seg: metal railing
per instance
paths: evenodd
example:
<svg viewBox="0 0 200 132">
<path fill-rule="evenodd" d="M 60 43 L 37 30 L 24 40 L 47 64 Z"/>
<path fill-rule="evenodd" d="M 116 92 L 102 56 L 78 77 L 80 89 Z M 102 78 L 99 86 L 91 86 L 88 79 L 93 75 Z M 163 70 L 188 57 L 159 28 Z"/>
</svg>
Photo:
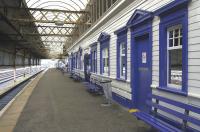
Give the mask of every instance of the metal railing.
<svg viewBox="0 0 200 132">
<path fill-rule="evenodd" d="M 4 83 L 14 82 L 23 77 L 26 78 L 27 76 L 31 76 L 36 74 L 42 70 L 41 66 L 33 66 L 31 67 L 26 67 L 14 69 L 10 69 L 6 70 L 5 69 L 1 71 L 0 72 L 0 87 L 1 89 L 1 85 L 6 84 Z"/>
</svg>

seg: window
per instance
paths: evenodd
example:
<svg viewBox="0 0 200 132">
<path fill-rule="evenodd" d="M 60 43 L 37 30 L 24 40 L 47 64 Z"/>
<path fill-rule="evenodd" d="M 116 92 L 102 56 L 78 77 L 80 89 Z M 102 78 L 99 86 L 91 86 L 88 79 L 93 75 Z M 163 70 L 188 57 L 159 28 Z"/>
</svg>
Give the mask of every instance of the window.
<svg viewBox="0 0 200 132">
<path fill-rule="evenodd" d="M 190 1 L 184 0 L 182 1 L 174 1 L 163 7 L 155 12 L 155 15 L 160 16 L 159 37 L 159 58 L 160 56 L 159 63 L 159 89 L 174 93 L 179 94 L 186 96 L 188 91 L 188 2 Z"/>
<path fill-rule="evenodd" d="M 92 62 L 93 68 L 93 72 L 96 72 L 96 51 L 93 51 L 93 57 L 91 58 L 93 58 Z"/>
<path fill-rule="evenodd" d="M 127 78 L 127 27 L 125 27 L 127 26 L 123 27 L 119 29 L 114 32 L 117 36 L 117 78 L 115 79 L 120 80 L 126 80 Z"/>
<path fill-rule="evenodd" d="M 110 50 L 109 52 L 110 35 L 104 32 L 102 32 L 99 37 L 98 40 L 100 43 L 100 74 L 102 74 L 108 76 L 110 75 L 110 71 L 109 66 L 110 65 L 109 62 L 110 64 L 109 59 L 109 54 Z"/>
<path fill-rule="evenodd" d="M 103 69 L 102 73 L 104 74 L 108 74 L 109 68 L 109 59 L 108 48 L 104 48 L 102 51 L 102 57 L 103 65 Z"/>
<path fill-rule="evenodd" d="M 79 66 L 77 68 L 81 70 L 82 68 L 82 49 L 80 47 L 79 50 L 77 54 L 77 61 L 78 59 L 77 64 L 78 62 L 77 66 Z"/>
<path fill-rule="evenodd" d="M 75 67 L 77 70 L 78 66 L 78 54 L 76 52 L 75 61 Z"/>
<path fill-rule="evenodd" d="M 168 28 L 168 86 L 172 86 L 170 87 L 181 89 L 182 83 L 182 26 L 180 25 L 176 25 L 178 26 L 175 26 Z"/>
<path fill-rule="evenodd" d="M 126 50 L 125 43 L 123 42 L 121 43 L 120 44 L 120 59 L 119 57 L 120 61 L 120 78 L 121 78 L 125 79 L 126 65 Z"/>
<path fill-rule="evenodd" d="M 78 59 L 78 69 L 81 69 L 81 54 L 79 52 Z"/>
<path fill-rule="evenodd" d="M 96 73 L 97 71 L 97 42 L 96 41 L 95 43 L 91 44 L 90 48 L 91 46 L 91 72 Z"/>
</svg>

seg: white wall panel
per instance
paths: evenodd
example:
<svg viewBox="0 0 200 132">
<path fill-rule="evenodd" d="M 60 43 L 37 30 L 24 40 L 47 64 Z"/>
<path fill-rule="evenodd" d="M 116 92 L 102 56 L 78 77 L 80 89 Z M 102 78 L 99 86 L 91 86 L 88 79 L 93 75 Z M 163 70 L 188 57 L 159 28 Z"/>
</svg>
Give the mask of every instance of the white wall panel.
<svg viewBox="0 0 200 132">
<path fill-rule="evenodd" d="M 111 19 L 104 23 L 80 41 L 72 50 L 77 49 L 80 45 L 83 47 L 88 47 L 91 43 L 96 42 L 101 32 L 105 32 L 111 35 L 110 44 L 110 76 L 113 78 L 117 77 L 116 76 L 116 36 L 112 33 L 116 30 L 124 26 L 135 10 L 136 9 L 141 9 L 151 11 L 153 11 L 159 8 L 172 1 L 174 0 L 158 0 L 154 1 L 150 0 L 146 0 L 140 1 L 141 0 L 136 0 L 129 4 L 130 5 L 114 16 Z M 199 72 L 200 66 L 200 52 L 196 49 L 200 49 L 200 34 L 199 36 L 200 28 L 200 1 L 198 0 L 193 0 L 189 7 L 189 23 L 188 28 L 189 26 L 188 51 L 188 58 L 189 56 L 188 64 L 189 66 L 188 70 L 189 72 L 188 76 L 189 80 L 188 82 L 190 87 L 189 86 L 189 91 L 195 93 L 199 84 L 198 82 L 193 79 L 196 78 L 200 78 Z M 153 41 L 152 39 L 153 43 L 152 51 L 153 49 L 152 58 L 152 73 L 153 71 L 152 80 L 153 80 L 152 84 L 158 85 L 159 81 L 159 24 L 160 20 L 156 17 L 153 21 Z M 131 66 L 130 62 L 131 60 L 130 56 L 131 52 L 130 47 L 131 43 L 130 42 L 130 32 L 128 32 L 127 39 L 128 41 L 127 46 L 128 44 L 127 61 L 127 80 L 131 80 Z M 97 57 L 97 65 L 98 75 L 100 72 L 100 48 L 98 43 L 97 50 L 98 48 Z"/>
</svg>

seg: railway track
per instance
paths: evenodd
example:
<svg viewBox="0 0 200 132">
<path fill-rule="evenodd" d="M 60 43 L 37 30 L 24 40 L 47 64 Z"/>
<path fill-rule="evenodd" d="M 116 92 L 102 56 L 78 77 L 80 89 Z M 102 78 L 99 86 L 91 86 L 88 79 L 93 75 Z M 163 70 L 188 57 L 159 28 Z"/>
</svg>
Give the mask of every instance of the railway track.
<svg viewBox="0 0 200 132">
<path fill-rule="evenodd" d="M 32 72 L 28 71 L 30 70 L 24 69 L 17 69 L 16 72 L 16 79 L 17 79 L 26 75 L 29 74 L 29 75 L 28 79 L 27 77 L 22 81 L 14 86 L 10 88 L 4 92 L 0 94 L 0 111 L 4 109 L 4 107 L 7 107 L 5 106 L 16 97 L 18 93 L 24 89 L 24 88 L 31 80 L 33 78 L 39 73 L 44 70 L 41 70 L 43 69 L 37 67 L 37 70 L 36 68 L 32 69 Z M 0 73 L 0 85 L 4 86 L 5 87 L 9 82 L 14 81 L 14 79 L 13 70 L 8 70 L 10 71 L 5 71 Z M 3 87 L 0 87 L 0 89 L 3 89 Z"/>
</svg>

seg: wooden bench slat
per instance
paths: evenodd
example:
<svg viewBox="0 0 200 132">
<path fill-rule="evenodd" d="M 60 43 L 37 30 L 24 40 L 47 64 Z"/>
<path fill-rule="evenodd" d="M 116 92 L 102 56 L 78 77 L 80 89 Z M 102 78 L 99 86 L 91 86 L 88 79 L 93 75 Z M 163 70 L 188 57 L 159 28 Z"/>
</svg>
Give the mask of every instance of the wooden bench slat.
<svg viewBox="0 0 200 132">
<path fill-rule="evenodd" d="M 151 95 L 153 99 L 154 98 L 160 100 L 160 101 L 168 103 L 174 105 L 174 106 L 182 108 L 196 113 L 200 114 L 200 108 L 190 105 L 179 102 L 169 99 L 156 95 Z"/>
<path fill-rule="evenodd" d="M 173 115 L 181 119 L 186 120 L 199 126 L 200 126 L 200 120 L 197 119 L 186 115 L 171 109 L 165 107 L 158 104 L 152 103 L 151 101 L 147 101 L 147 105 L 148 103 L 149 105 L 154 107 L 155 108 L 159 109 L 163 111 Z"/>
<path fill-rule="evenodd" d="M 153 126 L 159 130 L 163 132 L 180 132 L 182 131 L 178 129 L 171 125 L 166 123 L 161 120 L 154 117 L 149 114 L 147 114 L 143 112 L 137 112 L 133 114 L 140 119 L 144 120 L 145 122 Z"/>
</svg>

